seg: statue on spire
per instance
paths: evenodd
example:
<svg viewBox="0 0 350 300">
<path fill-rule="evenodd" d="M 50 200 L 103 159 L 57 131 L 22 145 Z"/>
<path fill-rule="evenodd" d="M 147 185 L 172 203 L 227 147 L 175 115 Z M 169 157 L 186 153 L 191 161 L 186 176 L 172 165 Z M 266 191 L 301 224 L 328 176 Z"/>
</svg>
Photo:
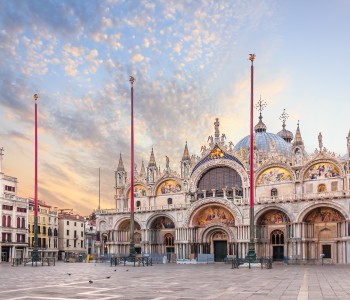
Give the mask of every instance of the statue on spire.
<svg viewBox="0 0 350 300">
<path fill-rule="evenodd" d="M 320 133 L 319 131 L 318 139 L 319 147 L 320 151 L 322 151 L 323 146 L 323 142 L 322 139 L 323 141 L 322 135 L 321 131 Z"/>
</svg>

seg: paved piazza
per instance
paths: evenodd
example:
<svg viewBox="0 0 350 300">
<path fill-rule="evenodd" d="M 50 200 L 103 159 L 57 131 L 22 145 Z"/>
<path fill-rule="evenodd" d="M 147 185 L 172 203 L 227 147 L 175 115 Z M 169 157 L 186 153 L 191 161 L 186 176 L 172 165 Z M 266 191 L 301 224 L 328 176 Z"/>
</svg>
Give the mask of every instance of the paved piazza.
<svg viewBox="0 0 350 300">
<path fill-rule="evenodd" d="M 151 299 L 155 300 L 168 299 L 326 299 L 350 299 L 350 266 L 344 265 L 304 266 L 292 266 L 274 265 L 273 269 L 267 270 L 242 268 L 238 269 L 231 269 L 230 265 L 219 263 L 207 265 L 181 265 L 171 264 L 148 267 L 119 266 L 111 267 L 105 263 L 90 264 L 82 263 L 64 263 L 60 262 L 53 266 L 25 266 L 13 267 L 8 264 L 0 263 L 0 299 L 12 300 L 17 299 L 50 299 L 54 300 L 73 299 Z"/>
</svg>

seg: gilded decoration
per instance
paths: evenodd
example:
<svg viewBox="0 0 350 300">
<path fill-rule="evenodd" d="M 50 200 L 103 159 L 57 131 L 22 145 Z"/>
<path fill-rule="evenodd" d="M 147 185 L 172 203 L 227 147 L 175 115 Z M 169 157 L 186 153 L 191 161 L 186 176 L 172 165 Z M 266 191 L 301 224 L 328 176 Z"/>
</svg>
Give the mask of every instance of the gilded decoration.
<svg viewBox="0 0 350 300">
<path fill-rule="evenodd" d="M 267 212 L 264 215 L 259 218 L 259 225 L 268 225 L 281 224 L 290 223 L 290 219 L 289 218 L 284 212 L 277 210 L 271 210 Z"/>
<path fill-rule="evenodd" d="M 212 206 L 206 207 L 197 212 L 193 219 L 193 225 L 195 226 L 204 227 L 210 224 L 216 224 L 214 223 L 223 224 L 229 226 L 234 226 L 235 222 L 233 215 L 228 210 L 224 208 L 219 206 L 214 205 Z"/>
<path fill-rule="evenodd" d="M 119 226 L 119 230 L 129 231 L 130 229 L 130 220 L 124 220 Z M 140 225 L 136 222 L 134 222 L 134 229 L 137 230 L 141 230 L 141 229 Z"/>
<path fill-rule="evenodd" d="M 287 170 L 283 168 L 279 167 L 273 167 L 267 169 L 260 174 L 257 180 L 257 185 L 269 184 L 275 182 L 280 182 L 291 181 L 292 177 L 291 173 Z"/>
<path fill-rule="evenodd" d="M 305 222 L 308 223 L 315 223 L 330 222 L 334 222 L 343 221 L 344 217 L 340 212 L 333 208 L 325 207 L 318 207 L 320 208 L 316 208 L 309 213 L 305 218 Z"/>
<path fill-rule="evenodd" d="M 216 159 L 224 157 L 224 152 L 219 148 L 215 148 L 211 150 L 210 153 L 210 159 Z"/>
<path fill-rule="evenodd" d="M 181 191 L 181 186 L 174 180 L 166 180 L 160 184 L 157 190 L 156 195 L 161 195 L 165 194 L 176 193 Z"/>
<path fill-rule="evenodd" d="M 139 197 L 143 197 L 148 196 L 148 194 L 147 190 L 145 186 L 140 184 L 136 184 L 135 186 L 134 184 L 134 196 L 135 198 Z M 130 199 L 130 190 L 128 196 Z"/>
<path fill-rule="evenodd" d="M 337 177 L 341 175 L 339 168 L 333 164 L 324 162 L 325 163 L 318 163 L 313 165 L 305 172 L 304 176 L 304 180 L 313 179 L 321 179 Z"/>
</svg>

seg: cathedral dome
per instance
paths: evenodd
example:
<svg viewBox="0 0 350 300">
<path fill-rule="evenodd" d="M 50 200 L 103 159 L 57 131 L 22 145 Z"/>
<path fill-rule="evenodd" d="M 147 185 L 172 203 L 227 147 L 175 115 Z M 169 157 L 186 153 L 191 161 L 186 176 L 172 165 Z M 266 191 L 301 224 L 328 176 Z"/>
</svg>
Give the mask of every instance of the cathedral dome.
<svg viewBox="0 0 350 300">
<path fill-rule="evenodd" d="M 288 143 L 282 138 L 279 135 L 263 131 L 261 132 L 255 132 L 255 144 L 259 152 L 272 152 L 274 151 L 285 156 L 291 156 L 291 144 Z M 239 151 L 243 148 L 248 152 L 250 148 L 250 136 L 248 135 L 238 142 L 234 147 L 234 151 Z"/>
</svg>

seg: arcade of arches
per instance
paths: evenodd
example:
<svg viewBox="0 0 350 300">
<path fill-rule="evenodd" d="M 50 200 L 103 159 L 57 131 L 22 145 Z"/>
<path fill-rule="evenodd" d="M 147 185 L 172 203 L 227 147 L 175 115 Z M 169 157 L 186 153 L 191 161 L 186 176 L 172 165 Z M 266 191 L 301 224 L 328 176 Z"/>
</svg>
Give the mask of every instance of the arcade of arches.
<svg viewBox="0 0 350 300">
<path fill-rule="evenodd" d="M 173 171 L 169 162 L 170 158 L 166 156 L 165 168 L 162 172 L 152 149 L 148 166 L 142 163 L 141 169 L 134 172 L 135 228 L 135 245 L 138 253 L 153 255 L 168 255 L 168 260 L 187 259 L 195 259 L 203 255 L 211 256 L 215 261 L 222 261 L 229 256 L 246 257 L 250 237 L 250 216 L 249 211 L 250 195 L 249 136 L 245 137 L 235 144 L 226 141 L 226 135 L 220 132 L 218 118 L 214 124 L 214 133 L 207 138 L 207 144 L 201 147 L 200 155 L 190 153 L 186 142 L 179 168 L 180 172 Z M 267 127 L 259 116 L 259 122 L 256 128 L 254 146 L 254 190 L 255 212 L 254 216 L 256 251 L 258 257 L 270 257 L 277 261 L 285 259 L 300 259 L 319 262 L 321 254 L 332 263 L 350 263 L 350 228 L 349 210 L 350 190 L 350 133 L 346 147 L 349 153 L 343 157 L 335 155 L 324 147 L 308 155 L 298 126 L 294 142 L 292 133 L 284 128 L 277 134 L 267 132 Z M 115 173 L 116 185 L 115 208 L 97 211 L 97 231 L 101 238 L 100 254 L 113 255 L 128 255 L 130 240 L 130 226 L 128 214 L 130 210 L 130 185 L 121 156 Z M 319 134 L 319 144 L 322 145 L 322 136 Z"/>
</svg>

